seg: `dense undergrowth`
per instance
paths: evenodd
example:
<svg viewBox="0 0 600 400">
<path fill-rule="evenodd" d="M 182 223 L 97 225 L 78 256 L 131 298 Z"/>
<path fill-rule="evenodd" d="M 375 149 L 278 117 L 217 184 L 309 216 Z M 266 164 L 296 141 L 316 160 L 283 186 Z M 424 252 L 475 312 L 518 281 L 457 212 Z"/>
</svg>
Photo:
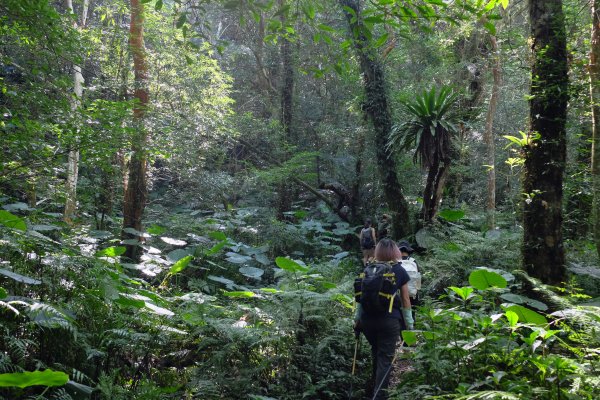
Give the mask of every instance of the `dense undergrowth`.
<svg viewBox="0 0 600 400">
<path fill-rule="evenodd" d="M 40 375 L 17 375 L 21 387 L 1 383 L 0 396 L 6 399 L 237 399 L 338 399 L 361 398 L 369 370 L 368 347 L 364 342 L 359 350 L 357 375 L 352 377 L 353 348 L 351 283 L 359 267 L 358 253 L 353 246 L 355 228 L 322 211 L 297 211 L 288 222 L 274 222 L 265 209 L 251 208 L 209 213 L 183 208 L 171 215 L 158 206 L 151 210 L 143 243 L 144 254 L 139 264 L 120 259 L 124 249 L 116 231 L 99 231 L 84 222 L 70 230 L 60 222 L 60 215 L 5 201 L 0 220 L 0 292 L 2 311 L 0 338 L 0 374 L 40 371 L 56 371 L 54 387 Z M 600 344 L 599 319 L 593 309 L 573 306 L 561 311 L 531 298 L 515 269 L 520 231 L 514 227 L 483 234 L 465 224 L 445 224 L 420 232 L 416 238 L 423 250 L 418 256 L 424 272 L 426 304 L 419 312 L 416 332 L 405 337 L 414 344 L 414 368 L 394 390 L 395 398 L 558 398 L 591 399 L 599 395 L 598 360 Z M 481 285 L 476 281 L 466 286 L 473 269 L 504 277 L 506 285 Z M 47 385 L 30 385 L 34 378 Z"/>
</svg>

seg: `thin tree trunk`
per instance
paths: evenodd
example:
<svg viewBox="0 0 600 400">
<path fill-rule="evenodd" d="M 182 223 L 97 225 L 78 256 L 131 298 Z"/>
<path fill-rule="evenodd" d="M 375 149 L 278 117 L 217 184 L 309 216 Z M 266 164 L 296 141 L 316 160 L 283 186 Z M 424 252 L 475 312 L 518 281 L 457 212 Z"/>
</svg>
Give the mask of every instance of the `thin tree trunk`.
<svg viewBox="0 0 600 400">
<path fill-rule="evenodd" d="M 484 141 L 486 146 L 486 162 L 488 170 L 487 182 L 486 215 L 487 225 L 489 229 L 495 229 L 496 187 L 495 160 L 495 144 L 493 130 L 493 123 L 496 112 L 499 94 L 499 89 L 501 82 L 500 57 L 498 53 L 498 49 L 496 37 L 491 34 L 490 39 L 492 50 L 493 61 L 492 68 L 493 81 L 492 90 L 485 121 Z"/>
<path fill-rule="evenodd" d="M 134 96 L 137 100 L 133 112 L 134 122 L 137 126 L 137 132 L 132 142 L 132 153 L 130 162 L 127 186 L 125 190 L 123 210 L 123 229 L 132 228 L 138 231 L 142 232 L 142 221 L 147 195 L 146 173 L 147 163 L 147 150 L 148 134 L 144 126 L 144 117 L 149 101 L 149 93 L 147 87 L 147 68 L 143 36 L 144 7 L 140 0 L 131 0 L 131 16 L 129 38 L 129 46 L 133 56 L 135 87 Z M 138 259 L 139 246 L 127 245 L 126 256 L 134 260 Z M 130 239 L 138 236 L 124 231 L 122 237 Z"/>
<path fill-rule="evenodd" d="M 77 190 L 79 163 L 80 153 L 76 142 L 72 144 L 68 154 L 68 161 L 66 185 L 66 198 L 63 219 L 67 224 L 72 224 L 77 210 Z M 80 65 L 73 65 L 73 88 L 75 97 L 71 102 L 71 109 L 75 112 L 80 104 L 83 92 L 83 85 L 84 81 Z M 87 20 L 87 16 L 89 4 L 89 0 L 83 0 L 81 16 L 79 23 L 76 20 L 73 24 L 75 29 L 79 29 L 85 27 Z M 66 0 L 66 6 L 70 13 L 75 14 L 72 0 Z"/>
<path fill-rule="evenodd" d="M 529 15 L 531 26 L 533 59 L 530 107 L 530 137 L 539 134 L 540 138 L 525 147 L 525 155 L 523 189 L 526 199 L 523 210 L 524 215 L 523 266 L 530 275 L 541 279 L 544 283 L 559 284 L 564 281 L 566 276 L 565 257 L 562 234 L 562 212 L 563 180 L 566 158 L 566 134 L 565 130 L 568 98 L 568 73 L 565 26 L 561 0 L 529 0 Z"/>
<path fill-rule="evenodd" d="M 297 140 L 294 136 L 294 130 L 292 129 L 293 113 L 294 70 L 291 43 L 289 39 L 284 36 L 281 43 L 280 49 L 282 73 L 281 86 L 281 123 L 284 134 L 284 142 L 297 144 Z M 288 182 L 284 181 L 279 184 L 277 207 L 277 218 L 282 221 L 285 217 L 284 213 L 292 208 L 292 201 L 293 191 Z M 285 26 L 286 21 L 285 12 L 281 17 L 282 24 Z M 279 3 L 281 10 L 286 3 L 282 0 Z"/>
<path fill-rule="evenodd" d="M 600 0 L 594 0 L 592 6 L 592 15 L 593 21 L 591 36 L 591 45 L 589 70 L 590 80 L 590 86 L 592 109 L 592 155 L 591 168 L 593 195 L 593 216 L 594 236 L 597 252 L 600 258 Z"/>
<path fill-rule="evenodd" d="M 355 0 L 339 0 L 340 5 L 353 10 L 354 15 L 344 8 L 344 12 L 348 22 L 349 28 L 360 63 L 366 99 L 363 106 L 365 114 L 369 117 L 373 124 L 375 135 L 376 156 L 379 173 L 382 183 L 385 200 L 392 214 L 393 226 L 392 237 L 397 238 L 404 237 L 412 233 L 409 219 L 408 204 L 402 193 L 402 188 L 396 172 L 396 163 L 387 145 L 390 132 L 392 128 L 392 118 L 387 97 L 386 84 L 383 67 L 376 52 L 374 51 L 364 33 L 364 27 L 361 16 L 359 2 Z"/>
<path fill-rule="evenodd" d="M 355 178 L 352 188 L 351 221 L 358 223 L 362 223 L 362 218 L 359 218 L 358 208 L 359 204 L 362 184 L 362 173 L 363 167 L 362 158 L 364 153 L 365 145 L 365 135 L 363 130 L 358 131 L 357 145 L 357 149 L 355 167 Z"/>
</svg>

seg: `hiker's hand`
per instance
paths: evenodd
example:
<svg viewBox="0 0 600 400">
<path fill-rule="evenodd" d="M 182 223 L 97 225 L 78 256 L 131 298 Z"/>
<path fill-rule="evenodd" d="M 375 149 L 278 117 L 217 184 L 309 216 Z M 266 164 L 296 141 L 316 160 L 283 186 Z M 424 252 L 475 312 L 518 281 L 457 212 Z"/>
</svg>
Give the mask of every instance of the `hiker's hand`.
<svg viewBox="0 0 600 400">
<path fill-rule="evenodd" d="M 362 328 L 360 320 L 356 320 L 354 323 L 354 328 L 353 326 L 354 332 L 356 337 L 358 337 L 362 331 Z"/>
<path fill-rule="evenodd" d="M 402 308 L 402 313 L 405 324 L 407 330 L 413 330 L 414 328 L 414 320 L 412 314 L 412 309 L 410 308 Z"/>
</svg>

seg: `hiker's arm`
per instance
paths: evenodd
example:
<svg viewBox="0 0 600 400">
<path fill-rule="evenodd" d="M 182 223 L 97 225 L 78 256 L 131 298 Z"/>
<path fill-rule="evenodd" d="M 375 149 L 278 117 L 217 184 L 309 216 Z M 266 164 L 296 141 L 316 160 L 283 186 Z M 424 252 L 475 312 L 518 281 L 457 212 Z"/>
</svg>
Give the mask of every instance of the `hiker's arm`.
<svg viewBox="0 0 600 400">
<path fill-rule="evenodd" d="M 407 284 L 405 284 L 400 288 L 402 307 L 402 313 L 406 326 L 407 330 L 414 330 L 414 320 L 412 316 L 412 311 L 409 293 Z"/>
<path fill-rule="evenodd" d="M 409 294 L 408 288 L 408 284 L 405 284 L 401 286 L 400 291 L 401 296 L 402 308 L 406 308 L 410 309 L 412 307 Z"/>
</svg>

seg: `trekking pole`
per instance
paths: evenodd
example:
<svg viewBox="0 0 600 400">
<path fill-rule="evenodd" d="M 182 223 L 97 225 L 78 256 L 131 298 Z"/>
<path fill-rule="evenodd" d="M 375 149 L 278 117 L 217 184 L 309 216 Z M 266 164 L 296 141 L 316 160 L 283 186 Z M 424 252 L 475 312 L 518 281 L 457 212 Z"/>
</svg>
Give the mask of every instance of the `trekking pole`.
<svg viewBox="0 0 600 400">
<path fill-rule="evenodd" d="M 359 333 L 356 337 L 355 349 L 353 362 L 352 369 L 352 373 L 351 377 L 349 395 L 348 399 L 351 400 L 353 395 L 353 389 L 354 379 L 353 379 L 355 372 L 355 368 L 356 364 L 357 354 L 360 342 L 360 335 Z"/>
<path fill-rule="evenodd" d="M 398 353 L 396 350 L 395 353 L 390 365 L 387 370 L 377 388 L 374 393 L 372 400 L 375 400 L 378 393 L 380 391 L 384 381 L 391 370 L 397 357 Z M 404 344 L 404 340 L 402 340 L 400 344 L 400 348 Z"/>
<path fill-rule="evenodd" d="M 354 376 L 355 372 L 356 365 L 357 355 L 358 350 L 360 341 L 360 335 L 359 333 L 356 337 L 356 339 L 354 355 L 352 367 L 352 376 Z"/>
</svg>

